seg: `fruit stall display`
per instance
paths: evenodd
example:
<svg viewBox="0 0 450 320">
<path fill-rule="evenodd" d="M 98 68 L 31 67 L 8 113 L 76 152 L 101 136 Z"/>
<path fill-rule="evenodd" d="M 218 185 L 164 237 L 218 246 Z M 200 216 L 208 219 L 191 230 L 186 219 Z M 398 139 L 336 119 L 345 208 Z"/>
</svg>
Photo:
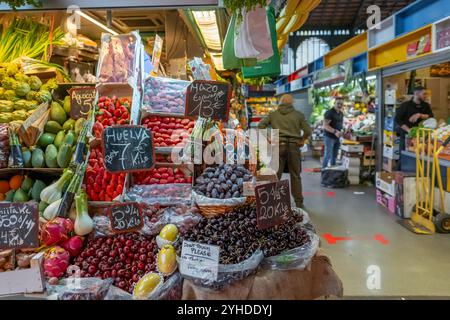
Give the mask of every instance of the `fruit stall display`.
<svg viewBox="0 0 450 320">
<path fill-rule="evenodd" d="M 251 97 L 246 100 L 246 104 L 252 108 L 254 117 L 258 117 L 267 115 L 271 112 L 275 110 L 276 110 L 277 102 L 277 98 L 275 97 Z"/>
</svg>

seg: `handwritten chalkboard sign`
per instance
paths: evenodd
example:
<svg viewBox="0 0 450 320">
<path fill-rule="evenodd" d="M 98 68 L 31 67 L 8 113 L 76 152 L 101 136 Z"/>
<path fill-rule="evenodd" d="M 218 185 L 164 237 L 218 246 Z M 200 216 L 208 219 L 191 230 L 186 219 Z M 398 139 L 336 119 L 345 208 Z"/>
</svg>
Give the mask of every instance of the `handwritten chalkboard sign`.
<svg viewBox="0 0 450 320">
<path fill-rule="evenodd" d="M 106 169 L 110 172 L 133 172 L 153 169 L 155 156 L 154 155 L 153 140 L 151 131 L 142 126 L 137 126 L 125 125 L 123 126 L 117 126 L 107 127 L 103 132 L 102 138 L 104 154 L 104 162 Z"/>
<path fill-rule="evenodd" d="M 79 88 L 74 88 L 70 90 L 71 96 L 71 101 L 70 99 L 71 106 L 70 115 L 72 119 L 87 118 L 88 113 L 92 108 L 95 101 L 96 91 L 95 87 L 81 87 Z"/>
<path fill-rule="evenodd" d="M 265 184 L 255 187 L 255 191 L 257 212 L 257 224 L 259 229 L 265 229 L 282 223 L 288 219 L 291 214 L 291 206 L 289 182 L 286 180 Z"/>
<path fill-rule="evenodd" d="M 109 214 L 111 225 L 111 229 L 116 233 L 121 233 L 130 232 L 138 230 L 142 228 L 144 222 L 140 205 L 136 202 L 128 202 L 112 205 L 109 210 Z"/>
<path fill-rule="evenodd" d="M 37 204 L 36 202 L 29 202 L 27 203 L 0 203 L 0 249 L 35 248 L 39 246 L 39 240 L 38 236 L 39 228 L 39 216 Z"/>
<path fill-rule="evenodd" d="M 186 101 L 185 116 L 189 118 L 194 118 L 203 117 L 226 122 L 228 119 L 229 110 L 231 95 L 231 87 L 229 83 L 201 80 L 195 80 L 187 87 Z"/>
</svg>

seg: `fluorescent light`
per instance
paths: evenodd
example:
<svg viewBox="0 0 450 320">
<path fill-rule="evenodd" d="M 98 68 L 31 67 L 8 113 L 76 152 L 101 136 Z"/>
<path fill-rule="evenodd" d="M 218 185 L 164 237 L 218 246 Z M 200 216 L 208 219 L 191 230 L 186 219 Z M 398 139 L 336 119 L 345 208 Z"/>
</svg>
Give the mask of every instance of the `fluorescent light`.
<svg viewBox="0 0 450 320">
<path fill-rule="evenodd" d="M 91 17 L 80 10 L 75 10 L 75 13 L 98 26 L 104 30 L 114 35 L 118 35 L 119 33 L 109 28 L 105 25 Z"/>
<path fill-rule="evenodd" d="M 368 80 L 374 80 L 377 78 L 375 77 L 377 76 L 374 75 L 366 77 L 366 80 L 370 81 Z"/>
<path fill-rule="evenodd" d="M 207 48 L 216 51 L 222 51 L 221 42 L 215 11 L 211 10 L 209 11 L 192 11 L 195 20 L 199 28 L 205 42 Z"/>
<path fill-rule="evenodd" d="M 215 54 L 211 53 L 211 59 L 213 62 L 217 70 L 225 70 L 223 66 L 223 61 L 221 52 L 220 54 Z"/>
</svg>

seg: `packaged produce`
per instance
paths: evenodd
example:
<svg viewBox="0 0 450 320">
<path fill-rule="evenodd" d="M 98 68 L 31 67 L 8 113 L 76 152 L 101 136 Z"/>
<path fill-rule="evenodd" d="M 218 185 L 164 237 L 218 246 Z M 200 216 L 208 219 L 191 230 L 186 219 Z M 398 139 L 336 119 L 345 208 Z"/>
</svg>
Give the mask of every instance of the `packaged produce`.
<svg viewBox="0 0 450 320">
<path fill-rule="evenodd" d="M 152 115 L 147 117 L 142 120 L 142 125 L 151 130 L 153 135 L 153 142 L 155 147 L 159 147 L 182 146 L 190 135 L 195 125 L 195 121 L 187 119 L 178 118 L 170 117 L 164 117 Z"/>
<path fill-rule="evenodd" d="M 100 52 L 99 65 L 97 77 L 101 83 L 106 83 L 110 82 L 117 83 L 124 83 L 129 81 L 133 84 L 139 78 L 136 71 L 137 61 L 137 50 L 141 43 L 139 34 L 136 32 L 130 32 L 132 33 L 118 35 L 104 34 L 102 35 Z"/>
<path fill-rule="evenodd" d="M 128 233 L 119 236 L 103 237 L 88 240 L 87 245 L 75 259 L 74 264 L 81 269 L 81 277 L 95 277 L 103 279 L 112 278 L 115 286 L 132 294 L 134 285 L 147 273 L 156 270 L 156 262 L 157 246 L 154 239 L 150 240 L 136 233 Z"/>
<path fill-rule="evenodd" d="M 75 279 L 71 278 L 62 279 L 55 285 L 51 285 L 47 284 L 46 288 L 50 299 L 59 300 L 104 300 L 113 283 L 113 279 L 107 279 L 103 280 L 95 277 L 90 278 L 79 278 Z"/>
<path fill-rule="evenodd" d="M 133 174 L 133 183 L 136 185 L 149 185 L 158 184 L 162 185 L 171 184 L 190 184 L 192 181 L 192 177 L 188 175 L 187 171 L 180 168 L 166 167 L 162 166 L 158 166 L 158 167 L 147 171 L 143 171 L 139 172 Z"/>
<path fill-rule="evenodd" d="M 144 87 L 143 110 L 150 113 L 162 113 L 185 114 L 185 102 L 186 90 L 190 82 L 181 80 L 155 77 L 148 77 L 145 81 Z"/>
<path fill-rule="evenodd" d="M 9 140 L 8 125 L 4 124 L 0 124 L 0 168 L 5 168 L 8 166 L 8 162 L 10 151 Z"/>
<path fill-rule="evenodd" d="M 151 185 L 134 185 L 127 193 L 127 197 L 132 201 L 136 201 L 141 203 L 154 204 L 167 205 L 186 204 L 191 202 L 191 194 L 192 188 L 190 184 L 182 183 L 178 184 L 165 184 L 161 185 L 157 184 Z"/>
</svg>

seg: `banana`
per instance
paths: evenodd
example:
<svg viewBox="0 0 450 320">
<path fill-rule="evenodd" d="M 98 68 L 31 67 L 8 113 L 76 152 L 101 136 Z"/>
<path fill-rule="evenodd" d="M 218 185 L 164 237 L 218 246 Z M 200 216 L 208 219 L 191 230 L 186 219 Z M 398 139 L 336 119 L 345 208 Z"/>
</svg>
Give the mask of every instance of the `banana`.
<svg viewBox="0 0 450 320">
<path fill-rule="evenodd" d="M 292 16 L 294 13 L 296 9 L 301 2 L 304 2 L 304 0 L 288 0 L 286 5 L 283 9 L 284 13 L 283 17 L 285 15 L 288 17 Z"/>
<path fill-rule="evenodd" d="M 276 23 L 276 27 L 277 33 L 281 32 L 289 21 L 289 18 L 286 16 L 280 16 L 277 21 Z"/>
<path fill-rule="evenodd" d="M 290 19 L 286 26 L 284 28 L 281 32 L 282 35 L 289 35 L 290 31 L 296 24 L 300 17 L 298 14 L 294 14 Z"/>
<path fill-rule="evenodd" d="M 309 13 L 305 13 L 307 14 L 302 14 L 293 27 L 289 32 L 294 32 L 301 28 L 308 19 L 309 15 Z"/>
</svg>

